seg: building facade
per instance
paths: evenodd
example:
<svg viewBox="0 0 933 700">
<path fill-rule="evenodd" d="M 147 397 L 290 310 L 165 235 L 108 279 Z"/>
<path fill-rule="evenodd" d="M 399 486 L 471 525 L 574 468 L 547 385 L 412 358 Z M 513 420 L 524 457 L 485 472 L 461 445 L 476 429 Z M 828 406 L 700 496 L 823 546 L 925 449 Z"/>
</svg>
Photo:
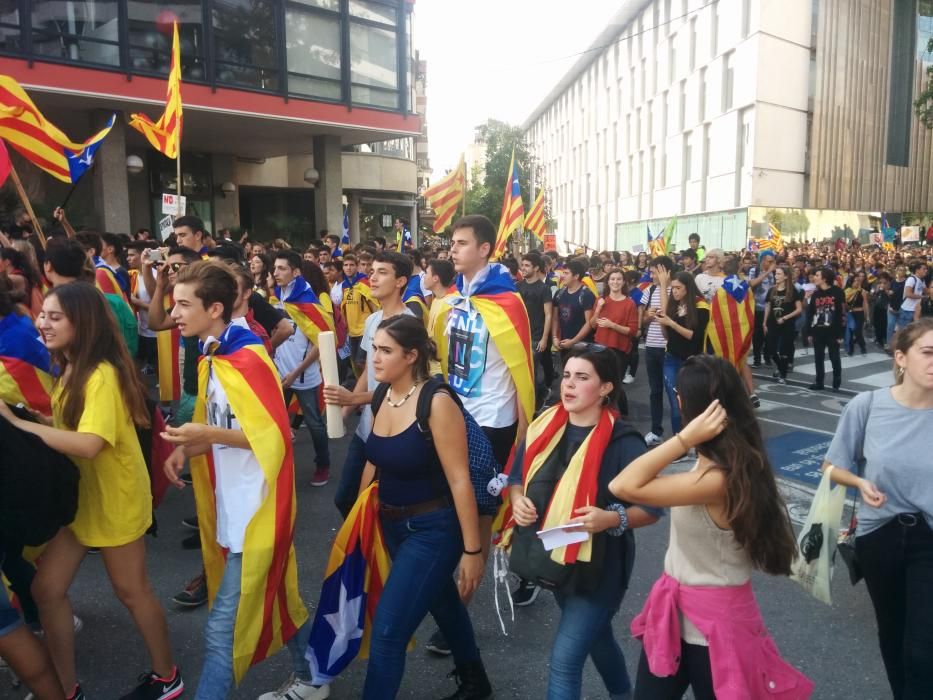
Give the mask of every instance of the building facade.
<svg viewBox="0 0 933 700">
<path fill-rule="evenodd" d="M 380 193 L 386 200 L 407 203 L 410 211 L 418 188 L 412 140 L 423 132 L 414 95 L 412 32 L 413 0 L 176 0 L 13 0 L 0 3 L 0 73 L 11 75 L 23 85 L 46 116 L 74 139 L 83 139 L 115 111 L 118 123 L 99 151 L 94 168 L 76 188 L 72 206 L 89 224 L 117 233 L 155 225 L 161 217 L 161 194 L 176 192 L 175 162 L 150 149 L 142 136 L 125 125 L 130 113 L 143 112 L 155 119 L 162 111 L 171 49 L 172 21 L 179 25 L 183 85 L 182 192 L 188 199 L 187 212 L 201 216 L 210 229 L 242 228 L 262 238 L 283 234 L 306 240 L 324 228 L 340 232 L 346 191 Z M 49 211 L 63 196 L 62 185 L 31 168 L 32 191 Z M 384 152 L 359 150 L 356 145 L 389 142 Z M 408 144 L 392 151 L 392 143 Z"/>
<path fill-rule="evenodd" d="M 688 232 L 699 231 L 707 246 L 742 247 L 753 224 L 748 208 L 787 208 L 901 212 L 933 209 L 933 184 L 929 181 L 933 139 L 914 117 L 912 100 L 921 87 L 931 11 L 924 0 L 869 0 L 630 0 L 523 125 L 539 164 L 538 181 L 545 189 L 560 239 L 598 249 L 644 245 L 646 228 L 655 231 L 674 215 L 684 222 L 674 243 L 685 248 Z"/>
</svg>

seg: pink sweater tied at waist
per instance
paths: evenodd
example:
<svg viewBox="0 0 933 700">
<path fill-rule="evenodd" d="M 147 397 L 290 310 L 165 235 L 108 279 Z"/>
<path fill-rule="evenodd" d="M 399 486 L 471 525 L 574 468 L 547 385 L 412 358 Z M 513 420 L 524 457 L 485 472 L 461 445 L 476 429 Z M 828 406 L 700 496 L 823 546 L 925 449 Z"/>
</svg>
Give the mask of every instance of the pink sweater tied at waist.
<svg viewBox="0 0 933 700">
<path fill-rule="evenodd" d="M 708 640 L 712 679 L 717 700 L 804 700 L 811 697 L 814 686 L 813 682 L 782 659 L 764 624 L 749 581 L 740 586 L 706 587 L 682 585 L 665 573 L 654 585 L 641 613 L 631 623 L 632 634 L 642 641 L 651 674 L 660 677 L 674 676 L 678 671 L 681 647 L 680 610 Z"/>
</svg>

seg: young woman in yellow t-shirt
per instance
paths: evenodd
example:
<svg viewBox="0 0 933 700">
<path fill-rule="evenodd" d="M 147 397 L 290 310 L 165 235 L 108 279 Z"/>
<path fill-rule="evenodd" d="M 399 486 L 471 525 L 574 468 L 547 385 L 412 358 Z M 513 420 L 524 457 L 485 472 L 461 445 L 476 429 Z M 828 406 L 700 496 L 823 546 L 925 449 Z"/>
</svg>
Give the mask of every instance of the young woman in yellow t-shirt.
<svg viewBox="0 0 933 700">
<path fill-rule="evenodd" d="M 40 437 L 48 446 L 70 457 L 80 470 L 78 509 L 73 523 L 62 530 L 48 543 L 32 587 L 49 650 L 68 698 L 84 698 L 76 677 L 72 609 L 66 594 L 89 547 L 99 548 L 116 596 L 129 610 L 150 654 L 153 671 L 140 677 L 140 686 L 123 698 L 170 700 L 182 694 L 184 685 L 172 657 L 164 612 L 150 586 L 146 570 L 144 535 L 151 522 L 150 483 L 135 428 L 149 423 L 143 387 L 105 299 L 93 285 L 76 281 L 53 289 L 46 298 L 37 325 L 60 373 L 53 390 L 53 416 L 51 422 L 35 423 L 19 420 L 0 401 L 0 413 L 17 427 Z"/>
</svg>

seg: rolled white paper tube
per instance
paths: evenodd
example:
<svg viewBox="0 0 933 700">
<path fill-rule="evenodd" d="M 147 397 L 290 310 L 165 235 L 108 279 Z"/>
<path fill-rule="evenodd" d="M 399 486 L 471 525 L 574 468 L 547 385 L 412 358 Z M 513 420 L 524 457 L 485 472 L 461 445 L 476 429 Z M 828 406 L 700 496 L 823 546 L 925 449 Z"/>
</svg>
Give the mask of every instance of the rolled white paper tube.
<svg viewBox="0 0 933 700">
<path fill-rule="evenodd" d="M 335 335 L 332 331 L 318 333 L 318 346 L 323 379 L 325 385 L 339 386 L 339 377 Z M 342 438 L 345 432 L 342 409 L 339 405 L 326 404 L 326 421 L 328 437 L 332 439 Z"/>
</svg>

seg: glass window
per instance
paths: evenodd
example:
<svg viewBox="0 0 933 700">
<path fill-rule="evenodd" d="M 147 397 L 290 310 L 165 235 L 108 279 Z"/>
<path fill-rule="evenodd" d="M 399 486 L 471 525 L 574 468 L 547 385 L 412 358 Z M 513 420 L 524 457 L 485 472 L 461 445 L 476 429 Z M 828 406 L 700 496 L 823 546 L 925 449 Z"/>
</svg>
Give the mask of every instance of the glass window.
<svg viewBox="0 0 933 700">
<path fill-rule="evenodd" d="M 18 0 L 0 0 L 0 51 L 4 51 L 17 52 L 22 50 L 22 46 L 20 28 L 20 16 L 18 6 Z"/>
<path fill-rule="evenodd" d="M 392 108 L 398 108 L 398 73 L 396 31 L 354 23 L 350 26 L 350 49 L 352 92 L 352 101 L 354 102 Z"/>
<path fill-rule="evenodd" d="M 267 0 L 213 0 L 212 13 L 215 71 L 217 82 L 275 91 L 280 88 L 280 77 L 277 69 L 274 3 Z"/>
<path fill-rule="evenodd" d="M 32 5 L 33 50 L 36 54 L 62 60 L 116 66 L 120 65 L 118 8 L 116 0 L 71 0 L 64 2 L 57 0 L 33 0 Z"/>
<path fill-rule="evenodd" d="M 172 21 L 178 20 L 183 80 L 203 81 L 207 79 L 205 64 L 203 16 L 200 0 L 174 0 L 170 11 L 161 0 L 134 0 L 127 3 L 128 17 L 129 60 L 131 69 L 135 72 L 167 74 L 170 68 L 172 41 Z"/>
<path fill-rule="evenodd" d="M 396 26 L 397 16 L 397 10 L 396 6 L 379 3 L 366 0 L 350 0 L 349 5 L 349 9 L 351 16 L 375 22 L 392 26 Z"/>
<path fill-rule="evenodd" d="M 340 20 L 338 15 L 330 16 L 324 13 L 304 11 L 291 6 L 286 12 L 286 50 L 290 92 L 338 100 L 342 99 L 341 76 L 341 53 Z"/>
<path fill-rule="evenodd" d="M 340 12 L 340 0 L 290 0 L 293 2 L 300 4 L 328 10 L 335 12 Z"/>
<path fill-rule="evenodd" d="M 734 101 L 734 74 L 735 56 L 734 52 L 729 54 L 724 58 L 723 65 L 722 92 L 722 113 L 732 109 Z"/>
</svg>

